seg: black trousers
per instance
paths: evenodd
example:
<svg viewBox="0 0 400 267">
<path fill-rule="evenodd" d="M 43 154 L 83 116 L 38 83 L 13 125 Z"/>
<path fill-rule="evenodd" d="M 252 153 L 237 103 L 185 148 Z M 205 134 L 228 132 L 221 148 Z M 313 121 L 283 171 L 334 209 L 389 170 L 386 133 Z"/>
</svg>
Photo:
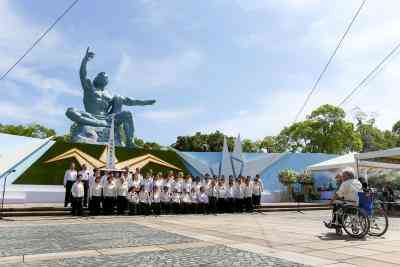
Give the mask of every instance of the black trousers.
<svg viewBox="0 0 400 267">
<path fill-rule="evenodd" d="M 140 202 L 139 205 L 139 214 L 144 215 L 150 215 L 150 204 L 142 202 Z"/>
<path fill-rule="evenodd" d="M 120 215 L 124 214 L 126 209 L 127 209 L 127 198 L 124 196 L 118 196 L 117 199 L 117 213 Z"/>
<path fill-rule="evenodd" d="M 198 213 L 207 214 L 208 212 L 208 204 L 204 203 L 199 203 L 198 206 Z"/>
<path fill-rule="evenodd" d="M 77 216 L 82 216 L 82 213 L 83 209 L 82 204 L 83 198 L 73 198 L 72 201 L 72 215 Z"/>
<path fill-rule="evenodd" d="M 129 202 L 128 209 L 129 207 L 129 215 L 137 215 L 138 213 L 138 205 L 140 204 L 133 202 Z"/>
<path fill-rule="evenodd" d="M 235 204 L 235 199 L 233 198 L 230 198 L 226 199 L 226 209 L 228 213 L 232 213 L 236 210 L 234 210 Z"/>
<path fill-rule="evenodd" d="M 89 189 L 89 181 L 85 180 L 82 180 L 84 188 L 84 193 L 83 204 L 86 208 L 88 204 L 88 200 L 89 196 L 88 197 Z"/>
<path fill-rule="evenodd" d="M 243 212 L 243 208 L 244 200 L 245 199 L 237 198 L 235 200 L 235 208 L 236 212 Z"/>
<path fill-rule="evenodd" d="M 65 191 L 66 189 L 65 194 L 65 198 L 64 205 L 66 206 L 70 203 L 72 203 L 71 189 L 74 182 L 75 181 L 68 181 L 66 182 Z"/>
<path fill-rule="evenodd" d="M 104 197 L 103 202 L 103 213 L 107 215 L 113 214 L 114 212 L 115 198 L 113 197 Z"/>
<path fill-rule="evenodd" d="M 101 197 L 99 196 L 92 196 L 92 197 L 89 204 L 89 209 L 91 214 L 94 215 L 99 215 L 100 213 L 100 209 Z"/>
<path fill-rule="evenodd" d="M 253 208 L 254 207 L 259 207 L 261 203 L 261 195 L 252 195 Z"/>
<path fill-rule="evenodd" d="M 225 213 L 226 211 L 226 199 L 224 198 L 218 198 L 217 201 L 217 209 L 219 213 Z"/>
<path fill-rule="evenodd" d="M 244 198 L 245 209 L 248 213 L 249 212 L 253 211 L 252 198 L 250 197 L 245 197 L 247 198 Z"/>
<path fill-rule="evenodd" d="M 160 215 L 161 213 L 161 203 L 157 202 L 159 203 L 152 203 L 152 209 L 154 214 L 156 215 Z"/>
<path fill-rule="evenodd" d="M 181 212 L 181 207 L 180 203 L 173 202 L 172 205 L 172 213 L 176 214 L 180 214 Z"/>
<path fill-rule="evenodd" d="M 171 204 L 168 202 L 162 202 L 161 205 L 161 209 L 163 214 L 170 214 L 171 210 Z"/>
<path fill-rule="evenodd" d="M 212 196 L 210 197 L 209 198 L 209 206 L 208 204 L 209 212 L 212 213 L 216 213 L 217 211 L 217 198 Z"/>
</svg>

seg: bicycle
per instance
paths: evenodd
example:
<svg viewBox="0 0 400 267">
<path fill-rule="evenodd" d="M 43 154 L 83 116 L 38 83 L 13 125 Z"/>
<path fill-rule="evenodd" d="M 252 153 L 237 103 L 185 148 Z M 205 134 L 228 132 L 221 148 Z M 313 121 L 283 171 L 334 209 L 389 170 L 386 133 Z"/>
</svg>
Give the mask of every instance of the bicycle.
<svg viewBox="0 0 400 267">
<path fill-rule="evenodd" d="M 369 217 L 370 222 L 370 226 L 369 230 L 368 235 L 373 236 L 379 237 L 384 235 L 387 231 L 389 226 L 389 222 L 387 214 L 385 209 L 384 202 L 377 198 L 377 193 L 375 189 L 371 189 L 370 192 L 366 193 L 365 196 L 367 198 L 368 204 L 366 208 L 365 208 Z"/>
</svg>

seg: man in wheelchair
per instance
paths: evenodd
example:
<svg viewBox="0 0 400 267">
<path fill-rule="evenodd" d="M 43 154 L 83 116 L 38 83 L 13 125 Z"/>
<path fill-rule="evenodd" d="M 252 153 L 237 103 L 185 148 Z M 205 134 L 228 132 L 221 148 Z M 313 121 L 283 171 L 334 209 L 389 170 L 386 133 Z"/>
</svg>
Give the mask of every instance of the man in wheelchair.
<svg viewBox="0 0 400 267">
<path fill-rule="evenodd" d="M 350 205 L 358 207 L 359 198 L 358 193 L 363 191 L 362 185 L 358 179 L 355 179 L 354 170 L 353 168 L 347 168 L 342 171 L 343 172 L 336 177 L 341 179 L 341 183 L 339 188 L 328 204 L 333 205 L 332 219 L 331 222 L 323 222 L 327 228 L 336 228 L 341 224 L 337 215 L 337 211 L 342 208 L 346 205 Z"/>
</svg>

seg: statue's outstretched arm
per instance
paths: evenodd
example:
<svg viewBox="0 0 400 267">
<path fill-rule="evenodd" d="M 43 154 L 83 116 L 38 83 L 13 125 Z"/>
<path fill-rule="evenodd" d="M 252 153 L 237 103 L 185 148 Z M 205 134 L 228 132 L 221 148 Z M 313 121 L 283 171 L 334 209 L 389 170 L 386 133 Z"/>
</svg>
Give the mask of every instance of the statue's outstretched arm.
<svg viewBox="0 0 400 267">
<path fill-rule="evenodd" d="M 155 100 L 141 100 L 133 99 L 128 97 L 124 97 L 123 100 L 123 104 L 129 106 L 137 106 L 152 105 L 157 101 Z"/>
<path fill-rule="evenodd" d="M 80 78 L 83 90 L 91 89 L 92 88 L 92 84 L 90 80 L 90 79 L 87 78 L 87 62 L 94 57 L 94 53 L 89 51 L 89 46 L 86 51 L 86 53 L 83 59 L 82 60 L 80 68 Z"/>
</svg>

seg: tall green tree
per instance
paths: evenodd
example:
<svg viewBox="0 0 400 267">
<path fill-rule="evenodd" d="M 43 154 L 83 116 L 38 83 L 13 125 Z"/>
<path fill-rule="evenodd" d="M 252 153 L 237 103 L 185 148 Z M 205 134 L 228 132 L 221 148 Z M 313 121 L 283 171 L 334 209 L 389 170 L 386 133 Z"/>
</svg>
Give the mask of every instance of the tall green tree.
<svg viewBox="0 0 400 267">
<path fill-rule="evenodd" d="M 46 138 L 51 136 L 55 136 L 56 134 L 55 130 L 43 126 L 39 124 L 19 125 L 4 125 L 0 124 L 0 132 L 3 133 L 15 135 L 31 137 L 40 138 Z"/>
<path fill-rule="evenodd" d="M 283 129 L 277 137 L 281 142 L 282 147 L 286 146 L 289 151 L 307 152 L 337 154 L 341 154 L 353 151 L 360 151 L 362 147 L 362 141 L 360 135 L 355 130 L 354 124 L 345 120 L 345 114 L 344 110 L 338 107 L 326 104 L 321 106 L 312 112 L 304 121 L 295 123 L 290 126 Z"/>
<path fill-rule="evenodd" d="M 396 146 L 399 142 L 398 131 L 383 131 L 379 129 L 375 126 L 375 114 L 368 114 L 360 109 L 361 108 L 356 108 L 355 110 L 356 130 L 361 137 L 363 146 L 362 147 L 363 152 L 373 151 L 392 148 Z M 396 124 L 392 127 L 395 128 Z"/>
</svg>

